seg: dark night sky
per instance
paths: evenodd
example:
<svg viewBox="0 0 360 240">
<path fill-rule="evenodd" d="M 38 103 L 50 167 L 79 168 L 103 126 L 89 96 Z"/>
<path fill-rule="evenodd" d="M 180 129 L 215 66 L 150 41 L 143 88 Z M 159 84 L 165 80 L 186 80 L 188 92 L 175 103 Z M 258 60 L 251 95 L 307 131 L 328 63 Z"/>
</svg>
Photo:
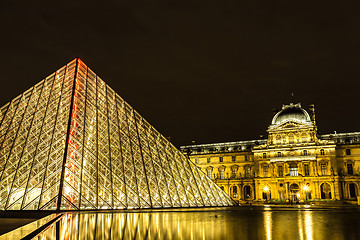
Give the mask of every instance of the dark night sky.
<svg viewBox="0 0 360 240">
<path fill-rule="evenodd" d="M 22 1 L 5 1 L 0 8 L 0 22 L 1 78 L 0 105 L 3 105 L 77 56 L 81 59 L 165 136 L 170 136 L 176 146 L 190 144 L 192 140 L 201 143 L 255 139 L 265 133 L 273 115 L 273 109 L 290 102 L 300 102 L 306 107 L 311 103 L 315 104 L 318 127 L 321 133 L 360 131 L 359 120 L 360 18 L 358 1 L 329 1 L 322 3 L 315 1 L 215 1 L 211 0 L 153 1 L 114 1 Z"/>
</svg>

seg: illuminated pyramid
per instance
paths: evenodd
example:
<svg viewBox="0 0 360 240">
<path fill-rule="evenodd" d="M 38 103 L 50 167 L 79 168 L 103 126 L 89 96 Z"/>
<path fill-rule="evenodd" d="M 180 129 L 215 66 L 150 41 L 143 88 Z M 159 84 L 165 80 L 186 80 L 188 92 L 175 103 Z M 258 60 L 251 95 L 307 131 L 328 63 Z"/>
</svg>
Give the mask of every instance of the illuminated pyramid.
<svg viewBox="0 0 360 240">
<path fill-rule="evenodd" d="M 0 210 L 34 209 L 118 209 L 184 207 L 225 206 L 233 205 L 234 201 L 159 133 L 126 102 L 108 86 L 79 59 L 75 59 L 1 108 L 0 113 Z"/>
</svg>

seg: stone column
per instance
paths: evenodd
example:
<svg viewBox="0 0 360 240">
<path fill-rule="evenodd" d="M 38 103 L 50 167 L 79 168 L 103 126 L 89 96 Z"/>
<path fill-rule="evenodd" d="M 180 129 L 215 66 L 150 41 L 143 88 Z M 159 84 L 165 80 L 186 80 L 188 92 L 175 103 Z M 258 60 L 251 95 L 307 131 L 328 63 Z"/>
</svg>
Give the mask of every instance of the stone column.
<svg viewBox="0 0 360 240">
<path fill-rule="evenodd" d="M 290 200 L 290 193 L 289 184 L 287 181 L 284 186 L 285 186 L 285 200 Z"/>
<path fill-rule="evenodd" d="M 334 179 L 334 196 L 336 200 L 341 200 L 341 195 L 340 186 L 338 178 Z"/>
</svg>

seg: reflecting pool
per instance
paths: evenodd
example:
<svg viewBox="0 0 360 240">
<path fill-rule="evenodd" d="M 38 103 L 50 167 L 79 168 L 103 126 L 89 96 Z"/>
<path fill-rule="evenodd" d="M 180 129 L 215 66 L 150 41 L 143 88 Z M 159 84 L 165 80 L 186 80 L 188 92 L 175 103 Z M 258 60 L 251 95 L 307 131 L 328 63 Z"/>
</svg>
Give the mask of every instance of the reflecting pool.
<svg viewBox="0 0 360 240">
<path fill-rule="evenodd" d="M 110 212 L 97 213 L 93 212 L 83 213 L 67 213 L 57 222 L 52 225 L 34 239 L 281 239 L 312 239 L 316 240 L 327 239 L 360 239 L 360 208 L 338 208 L 288 207 L 238 207 L 236 208 L 222 208 L 157 211 Z"/>
</svg>

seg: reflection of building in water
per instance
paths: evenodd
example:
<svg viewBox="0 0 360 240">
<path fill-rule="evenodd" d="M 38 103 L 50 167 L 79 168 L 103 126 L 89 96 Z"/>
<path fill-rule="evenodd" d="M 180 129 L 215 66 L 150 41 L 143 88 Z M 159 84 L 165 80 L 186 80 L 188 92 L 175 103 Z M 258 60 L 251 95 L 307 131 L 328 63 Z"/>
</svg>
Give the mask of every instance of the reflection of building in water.
<svg viewBox="0 0 360 240">
<path fill-rule="evenodd" d="M 268 129 L 268 139 L 184 146 L 180 149 L 190 154 L 190 159 L 200 167 L 204 172 L 233 198 L 238 201 L 262 200 L 283 201 L 324 200 L 356 200 L 360 181 L 360 132 L 321 135 L 317 134 L 314 105 L 310 105 L 308 113 L 300 104 L 284 105 L 282 109 L 275 114 Z"/>
<path fill-rule="evenodd" d="M 264 211 L 264 224 L 265 236 L 267 240 L 271 240 L 272 238 L 272 231 L 273 233 L 272 226 L 272 212 L 270 211 Z"/>
</svg>

